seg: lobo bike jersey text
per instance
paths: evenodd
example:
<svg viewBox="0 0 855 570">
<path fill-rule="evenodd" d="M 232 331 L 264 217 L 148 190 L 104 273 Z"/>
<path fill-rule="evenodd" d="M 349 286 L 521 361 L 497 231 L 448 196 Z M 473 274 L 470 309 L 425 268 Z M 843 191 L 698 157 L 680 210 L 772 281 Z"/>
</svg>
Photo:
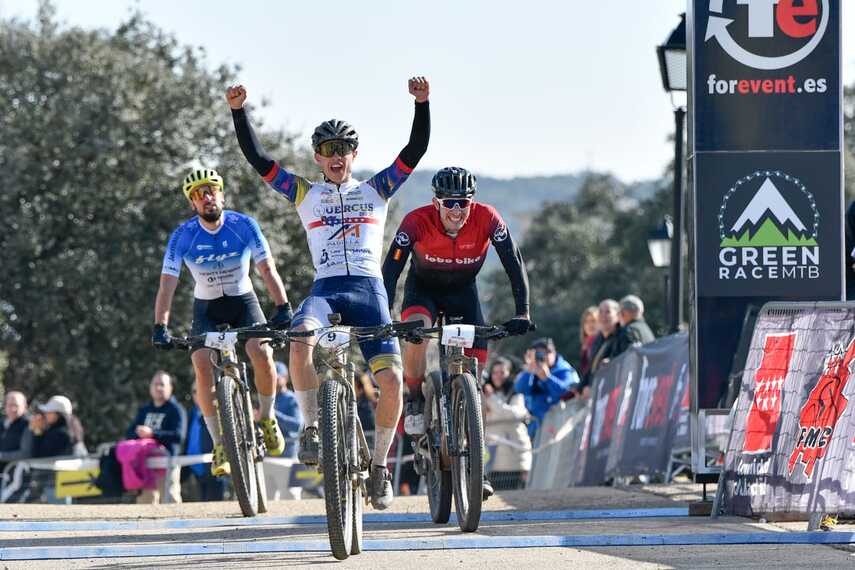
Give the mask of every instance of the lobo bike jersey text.
<svg viewBox="0 0 855 570">
<path fill-rule="evenodd" d="M 251 255 L 256 264 L 270 256 L 270 248 L 257 223 L 252 217 L 232 211 L 224 211 L 224 224 L 215 232 L 211 232 L 202 226 L 199 219 L 195 217 L 181 225 L 171 236 L 164 256 L 162 273 L 179 277 L 182 263 L 188 266 L 195 281 L 194 297 L 198 299 L 211 300 L 226 296 L 237 296 L 253 291 L 249 273 L 249 263 Z"/>
</svg>

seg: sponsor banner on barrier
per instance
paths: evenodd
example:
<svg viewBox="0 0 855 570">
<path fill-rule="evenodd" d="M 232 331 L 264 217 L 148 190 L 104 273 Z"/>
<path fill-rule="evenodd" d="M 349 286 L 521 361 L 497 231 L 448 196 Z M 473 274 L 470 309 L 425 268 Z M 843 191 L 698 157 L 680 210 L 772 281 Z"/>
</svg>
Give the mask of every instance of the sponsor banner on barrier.
<svg viewBox="0 0 855 570">
<path fill-rule="evenodd" d="M 543 489 L 566 488 L 574 483 L 581 457 L 580 450 L 585 423 L 588 416 L 588 401 L 571 400 L 557 405 L 547 414 L 535 438 L 532 468 L 527 483 L 528 489 Z"/>
<path fill-rule="evenodd" d="M 592 384 L 591 393 L 592 403 L 590 413 L 590 425 L 587 444 L 585 448 L 585 464 L 578 485 L 601 485 L 606 479 L 606 470 L 624 396 L 626 387 L 625 380 L 632 375 L 633 367 L 626 365 L 636 363 L 631 350 L 621 355 L 597 372 Z"/>
<path fill-rule="evenodd" d="M 628 370 L 625 379 L 628 387 L 622 405 L 628 415 L 627 421 L 619 421 L 616 427 L 617 434 L 610 454 L 606 472 L 611 477 L 658 473 L 662 473 L 666 470 L 672 449 L 672 423 L 680 418 L 681 404 L 686 401 L 687 389 L 688 348 L 686 335 L 675 335 L 662 339 L 658 342 L 635 349 L 635 370 Z M 686 430 L 686 444 L 688 444 L 688 430 Z"/>
<path fill-rule="evenodd" d="M 718 493 L 719 512 L 725 514 L 750 515 L 778 512 L 834 512 L 855 510 L 855 415 L 850 402 L 855 395 L 855 381 L 850 381 L 855 363 L 855 306 L 840 303 L 811 306 L 804 304 L 772 304 L 765 306 L 757 322 L 736 408 Z"/>
<path fill-rule="evenodd" d="M 545 417 L 534 443 L 534 459 L 527 486 L 531 489 L 551 489 L 582 485 L 602 485 L 608 478 L 667 472 L 672 450 L 689 448 L 688 359 L 688 337 L 686 333 L 678 333 L 643 346 L 632 347 L 600 370 L 595 376 L 591 389 L 591 396 L 585 400 L 564 402 L 552 408 Z"/>
</svg>

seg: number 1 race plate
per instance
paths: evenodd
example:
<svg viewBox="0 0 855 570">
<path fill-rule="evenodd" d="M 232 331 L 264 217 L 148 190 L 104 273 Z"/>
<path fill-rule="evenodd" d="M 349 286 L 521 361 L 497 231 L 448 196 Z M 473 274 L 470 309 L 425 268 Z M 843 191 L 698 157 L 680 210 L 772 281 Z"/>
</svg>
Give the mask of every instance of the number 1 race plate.
<svg viewBox="0 0 855 570">
<path fill-rule="evenodd" d="M 475 327 L 472 325 L 462 325 L 444 325 L 442 331 L 441 344 L 448 346 L 457 346 L 465 348 L 472 348 L 475 336 Z"/>
</svg>

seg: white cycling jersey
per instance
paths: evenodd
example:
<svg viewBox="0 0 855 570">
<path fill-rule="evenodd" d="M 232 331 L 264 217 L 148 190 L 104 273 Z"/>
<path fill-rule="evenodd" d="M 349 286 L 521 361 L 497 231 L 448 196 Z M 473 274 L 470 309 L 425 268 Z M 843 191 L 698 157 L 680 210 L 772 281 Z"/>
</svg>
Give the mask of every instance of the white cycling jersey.
<svg viewBox="0 0 855 570">
<path fill-rule="evenodd" d="M 315 279 L 346 275 L 382 278 L 381 259 L 383 248 L 383 234 L 387 212 L 388 200 L 413 171 L 398 158 L 392 165 L 366 181 L 351 180 L 338 186 L 330 182 L 315 183 L 283 170 L 277 162 L 264 179 L 274 189 L 295 204 L 305 230 L 316 274 Z"/>
</svg>

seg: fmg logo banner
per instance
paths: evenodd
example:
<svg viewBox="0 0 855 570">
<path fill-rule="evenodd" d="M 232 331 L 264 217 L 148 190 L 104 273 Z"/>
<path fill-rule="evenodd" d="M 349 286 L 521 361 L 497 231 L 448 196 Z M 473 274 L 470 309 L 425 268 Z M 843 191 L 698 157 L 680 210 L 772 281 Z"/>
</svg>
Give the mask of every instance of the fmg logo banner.
<svg viewBox="0 0 855 570">
<path fill-rule="evenodd" d="M 775 300 L 841 300 L 843 293 L 842 166 L 841 0 L 692 0 L 688 16 L 689 84 L 690 238 L 693 318 L 691 341 L 693 409 L 718 407 L 724 402 L 728 380 L 747 307 Z"/>
</svg>

